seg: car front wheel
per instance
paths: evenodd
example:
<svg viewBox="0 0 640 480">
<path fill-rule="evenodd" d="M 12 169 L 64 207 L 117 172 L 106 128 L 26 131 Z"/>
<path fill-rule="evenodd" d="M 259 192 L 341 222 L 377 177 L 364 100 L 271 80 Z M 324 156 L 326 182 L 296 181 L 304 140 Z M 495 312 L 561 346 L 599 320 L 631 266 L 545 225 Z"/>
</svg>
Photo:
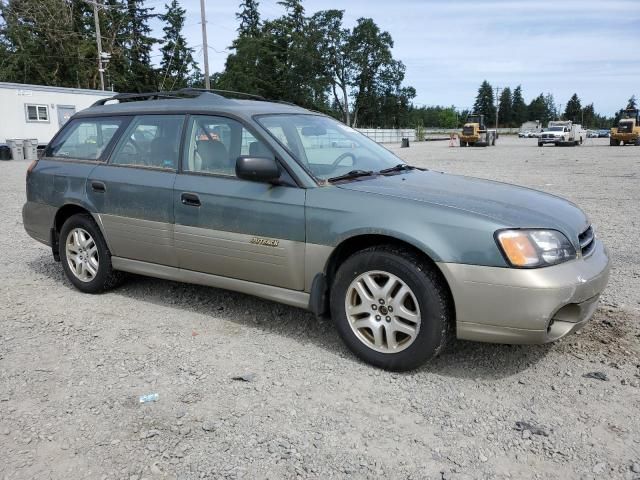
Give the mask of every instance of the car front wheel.
<svg viewBox="0 0 640 480">
<path fill-rule="evenodd" d="M 452 335 L 453 313 L 447 287 L 435 268 L 413 251 L 388 246 L 365 249 L 349 257 L 338 270 L 331 291 L 331 305 L 332 317 L 343 340 L 354 353 L 366 362 L 385 369 L 401 371 L 415 368 L 440 353 Z"/>
<path fill-rule="evenodd" d="M 59 252 L 63 268 L 67 277 L 78 290 L 87 293 L 98 293 L 109 289 L 117 285 L 121 279 L 123 274 L 113 270 L 111 262 L 111 255 L 104 239 L 97 225 L 91 216 L 84 214 L 78 214 L 72 216 L 65 221 L 60 231 Z"/>
</svg>

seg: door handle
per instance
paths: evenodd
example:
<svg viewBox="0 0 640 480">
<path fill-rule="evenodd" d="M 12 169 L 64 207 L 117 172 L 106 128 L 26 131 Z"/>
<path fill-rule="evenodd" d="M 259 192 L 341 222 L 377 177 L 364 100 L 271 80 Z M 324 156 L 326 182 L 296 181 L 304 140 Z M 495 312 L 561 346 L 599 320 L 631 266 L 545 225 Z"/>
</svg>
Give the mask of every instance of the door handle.
<svg viewBox="0 0 640 480">
<path fill-rule="evenodd" d="M 196 194 L 190 193 L 182 193 L 181 196 L 181 203 L 187 206 L 197 206 L 197 207 L 201 206 L 201 203 L 199 198 Z"/>
<path fill-rule="evenodd" d="M 91 187 L 94 192 L 103 193 L 107 192 L 106 191 L 106 186 L 103 182 L 97 181 L 92 181 L 91 183 Z"/>
</svg>

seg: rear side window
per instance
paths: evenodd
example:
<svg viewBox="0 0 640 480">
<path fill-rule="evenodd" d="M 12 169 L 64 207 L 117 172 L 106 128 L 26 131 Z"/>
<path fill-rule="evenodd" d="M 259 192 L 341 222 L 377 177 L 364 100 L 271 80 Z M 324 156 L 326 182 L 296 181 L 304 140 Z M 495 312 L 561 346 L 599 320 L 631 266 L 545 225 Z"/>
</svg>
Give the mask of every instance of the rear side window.
<svg viewBox="0 0 640 480">
<path fill-rule="evenodd" d="M 46 153 L 46 156 L 54 157 L 89 160 L 100 160 L 104 152 L 124 122 L 122 118 L 89 118 L 74 120 L 64 127 L 63 131 L 54 141 Z"/>
<path fill-rule="evenodd" d="M 110 164 L 128 166 L 149 167 L 176 170 L 178 163 L 179 149 L 184 119 L 184 115 L 142 115 L 134 118 L 122 136 L 111 157 Z"/>
</svg>

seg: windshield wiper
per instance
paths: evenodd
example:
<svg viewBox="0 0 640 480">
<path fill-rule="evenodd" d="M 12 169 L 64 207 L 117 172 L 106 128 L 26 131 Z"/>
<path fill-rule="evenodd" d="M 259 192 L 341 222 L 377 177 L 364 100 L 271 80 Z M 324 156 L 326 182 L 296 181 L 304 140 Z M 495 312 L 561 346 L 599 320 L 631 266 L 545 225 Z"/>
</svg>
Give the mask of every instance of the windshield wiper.
<svg viewBox="0 0 640 480">
<path fill-rule="evenodd" d="M 402 163 L 392 167 L 380 170 L 378 173 L 383 174 L 395 172 L 412 170 L 418 168 L 407 164 Z"/>
<path fill-rule="evenodd" d="M 333 182 L 341 180 L 346 180 L 365 176 L 369 176 L 374 174 L 374 172 L 360 169 L 356 170 L 352 170 L 345 174 L 338 176 L 330 178 L 326 181 Z"/>
</svg>

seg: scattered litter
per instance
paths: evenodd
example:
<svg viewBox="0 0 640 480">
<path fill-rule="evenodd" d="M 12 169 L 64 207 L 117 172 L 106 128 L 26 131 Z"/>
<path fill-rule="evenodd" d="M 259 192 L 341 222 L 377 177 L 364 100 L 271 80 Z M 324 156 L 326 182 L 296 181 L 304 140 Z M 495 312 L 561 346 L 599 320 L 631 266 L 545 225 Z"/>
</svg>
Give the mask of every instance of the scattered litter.
<svg viewBox="0 0 640 480">
<path fill-rule="evenodd" d="M 548 437 L 549 433 L 545 430 L 539 427 L 534 426 L 530 423 L 523 421 L 515 421 L 515 430 L 520 431 L 528 431 L 534 435 L 538 435 Z"/>
<path fill-rule="evenodd" d="M 144 403 L 156 402 L 159 398 L 159 394 L 157 393 L 153 393 L 151 394 L 143 395 L 139 397 L 139 403 L 143 404 Z"/>
<path fill-rule="evenodd" d="M 601 372 L 590 372 L 583 375 L 584 378 L 590 378 L 599 380 L 604 381 L 609 381 L 608 377 L 605 373 Z"/>
<path fill-rule="evenodd" d="M 255 380 L 257 374 L 253 373 L 248 373 L 238 376 L 236 376 L 232 377 L 232 380 L 239 381 L 247 382 L 251 382 Z"/>
</svg>

